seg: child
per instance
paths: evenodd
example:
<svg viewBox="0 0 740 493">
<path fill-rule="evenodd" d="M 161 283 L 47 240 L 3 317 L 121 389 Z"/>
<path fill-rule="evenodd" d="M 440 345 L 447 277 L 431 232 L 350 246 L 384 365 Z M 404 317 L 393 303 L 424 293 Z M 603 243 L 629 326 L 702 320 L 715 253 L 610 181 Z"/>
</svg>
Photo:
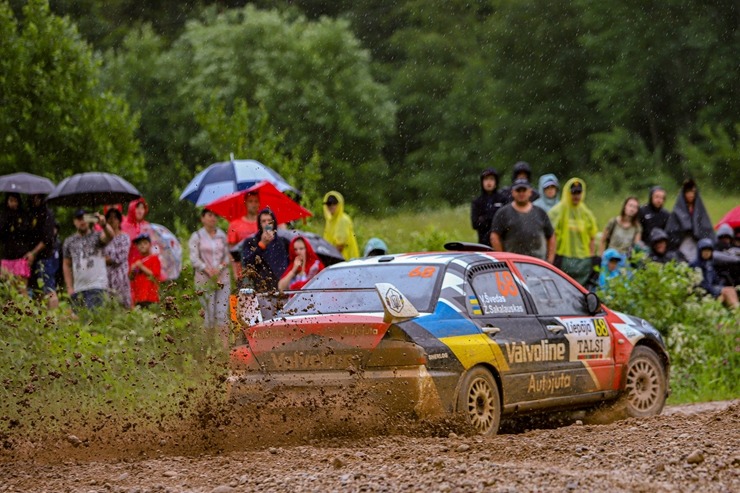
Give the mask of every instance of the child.
<svg viewBox="0 0 740 493">
<path fill-rule="evenodd" d="M 609 280 L 615 277 L 617 277 L 623 274 L 623 269 L 625 265 L 625 257 L 620 253 L 617 250 L 609 248 L 603 253 L 599 279 L 599 287 L 605 289 Z"/>
<path fill-rule="evenodd" d="M 141 257 L 130 266 L 129 275 L 131 282 L 132 301 L 135 306 L 140 306 L 144 308 L 159 302 L 159 282 L 161 275 L 161 266 L 160 261 L 157 255 L 151 252 L 151 240 L 149 234 L 143 233 L 137 236 L 133 241 Z"/>
</svg>

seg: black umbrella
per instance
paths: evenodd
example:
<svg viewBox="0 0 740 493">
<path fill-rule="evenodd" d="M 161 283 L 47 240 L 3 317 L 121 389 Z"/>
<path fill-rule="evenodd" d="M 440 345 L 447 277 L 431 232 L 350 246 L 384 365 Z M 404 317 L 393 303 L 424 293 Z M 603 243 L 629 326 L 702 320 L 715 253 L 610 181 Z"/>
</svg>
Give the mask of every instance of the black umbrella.
<svg viewBox="0 0 740 493">
<path fill-rule="evenodd" d="M 0 192 L 12 192 L 22 194 L 48 194 L 52 192 L 54 188 L 54 183 L 47 178 L 23 172 L 0 176 Z"/>
<path fill-rule="evenodd" d="M 318 234 L 294 229 L 278 229 L 278 235 L 289 241 L 298 236 L 303 236 L 309 241 L 313 249 L 325 266 L 327 266 L 341 262 L 345 260 L 341 253 L 337 249 Z M 234 260 L 239 261 L 241 256 L 241 252 L 244 239 L 231 249 L 231 253 Z"/>
<path fill-rule="evenodd" d="M 122 203 L 134 200 L 142 195 L 136 188 L 123 178 L 114 174 L 99 172 L 88 172 L 74 175 L 65 179 L 57 185 L 47 198 L 47 203 L 55 205 L 72 206 L 89 206 Z"/>
</svg>

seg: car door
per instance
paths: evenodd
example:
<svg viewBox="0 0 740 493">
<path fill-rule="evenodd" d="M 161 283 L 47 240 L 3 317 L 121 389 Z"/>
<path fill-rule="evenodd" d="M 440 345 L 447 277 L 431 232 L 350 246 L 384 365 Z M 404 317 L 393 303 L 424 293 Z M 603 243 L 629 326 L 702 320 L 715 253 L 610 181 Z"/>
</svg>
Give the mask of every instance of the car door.
<svg viewBox="0 0 740 493">
<path fill-rule="evenodd" d="M 537 317 L 547 335 L 550 344 L 563 345 L 567 348 L 565 359 L 552 362 L 552 369 L 559 375 L 563 375 L 562 395 L 580 395 L 611 389 L 614 376 L 614 366 L 612 350 L 612 338 L 604 313 L 590 314 L 586 307 L 584 293 L 556 270 L 547 266 L 528 262 L 515 262 L 515 267 L 526 283 L 526 289 L 537 312 Z"/>
<path fill-rule="evenodd" d="M 521 291 L 522 287 L 512 274 L 506 263 L 500 262 L 487 262 L 471 266 L 468 271 L 468 308 L 471 319 L 488 337 L 489 343 L 502 379 L 504 407 L 512 407 L 519 403 L 541 399 L 544 394 L 536 391 L 537 383 L 549 360 L 554 359 L 565 358 L 565 348 L 553 347 L 543 327 L 528 305 Z"/>
</svg>

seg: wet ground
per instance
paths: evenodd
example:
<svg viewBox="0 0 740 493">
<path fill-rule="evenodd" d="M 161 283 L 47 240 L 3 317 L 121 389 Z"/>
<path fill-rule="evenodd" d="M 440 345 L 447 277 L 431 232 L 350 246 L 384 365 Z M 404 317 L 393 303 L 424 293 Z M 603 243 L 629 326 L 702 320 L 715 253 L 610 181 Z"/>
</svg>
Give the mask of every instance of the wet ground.
<svg viewBox="0 0 740 493">
<path fill-rule="evenodd" d="M 193 429 L 189 440 L 175 430 L 144 431 L 123 436 L 119 422 L 114 428 L 120 432 L 108 435 L 100 431 L 88 437 L 82 429 L 77 436 L 68 430 L 55 436 L 5 443 L 0 454 L 0 492 L 172 492 L 313 491 L 402 492 L 553 491 L 740 492 L 740 400 L 668 407 L 661 416 L 640 420 L 631 419 L 606 425 L 585 425 L 580 422 L 549 429 L 517 430 L 487 438 L 456 433 L 454 425 L 417 426 L 408 432 L 357 428 L 352 423 L 300 425 L 280 415 L 272 425 L 262 421 L 258 426 L 214 421 L 212 427 Z"/>
</svg>

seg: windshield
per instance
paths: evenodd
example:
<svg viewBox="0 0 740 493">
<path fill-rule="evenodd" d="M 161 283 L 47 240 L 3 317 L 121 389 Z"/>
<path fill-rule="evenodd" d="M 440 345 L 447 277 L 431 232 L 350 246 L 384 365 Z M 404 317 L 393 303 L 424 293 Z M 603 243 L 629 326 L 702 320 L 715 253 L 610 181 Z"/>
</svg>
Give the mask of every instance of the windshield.
<svg viewBox="0 0 740 493">
<path fill-rule="evenodd" d="M 375 312 L 384 310 L 375 288 L 375 283 L 391 283 L 421 312 L 429 312 L 433 310 L 438 283 L 442 276 L 443 266 L 419 264 L 413 265 L 385 265 L 365 265 L 324 270 L 300 291 L 295 293 L 282 310 L 283 315 L 323 314 L 330 313 Z"/>
</svg>

